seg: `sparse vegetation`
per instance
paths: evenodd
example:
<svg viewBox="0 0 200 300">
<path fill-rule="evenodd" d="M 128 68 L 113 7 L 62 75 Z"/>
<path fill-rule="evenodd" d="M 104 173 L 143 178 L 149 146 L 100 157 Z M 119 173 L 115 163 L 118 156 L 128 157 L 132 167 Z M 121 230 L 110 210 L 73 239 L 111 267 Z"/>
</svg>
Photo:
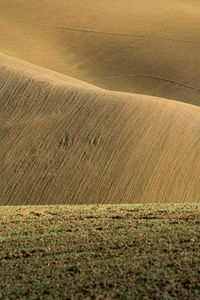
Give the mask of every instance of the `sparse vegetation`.
<svg viewBox="0 0 200 300">
<path fill-rule="evenodd" d="M 0 207 L 0 299 L 7 299 L 144 299 L 200 299 L 200 204 L 191 205 L 128 205 L 114 206 L 106 205 L 102 206 L 92 205 L 84 206 Z"/>
<path fill-rule="evenodd" d="M 146 0 L 142 1 L 122 0 L 115 1 L 101 0 L 41 0 L 0 0 L 0 299 L 69 299 L 73 300 L 92 299 L 153 299 L 160 300 L 181 299 L 200 299 L 200 149 L 200 37 L 199 25 L 200 13 L 200 3 L 196 0 Z"/>
</svg>

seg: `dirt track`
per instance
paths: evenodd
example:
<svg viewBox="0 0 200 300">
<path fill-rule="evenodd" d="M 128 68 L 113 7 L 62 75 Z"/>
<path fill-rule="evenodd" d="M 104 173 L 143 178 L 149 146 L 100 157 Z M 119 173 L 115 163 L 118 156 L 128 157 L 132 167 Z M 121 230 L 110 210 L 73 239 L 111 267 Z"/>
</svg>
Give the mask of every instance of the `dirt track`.
<svg viewBox="0 0 200 300">
<path fill-rule="evenodd" d="M 19 20 L 11 19 L 13 20 L 5 19 L 4 18 L 4 22 L 7 22 L 11 24 L 14 22 L 16 23 L 39 27 L 42 27 L 48 29 L 57 29 L 64 30 L 87 33 L 91 33 L 105 35 L 117 36 L 126 37 L 140 38 L 149 39 L 165 40 L 170 41 L 188 43 L 195 44 L 199 44 L 200 42 L 200 41 L 196 40 L 197 41 L 187 40 L 176 39 L 154 36 L 135 35 L 122 33 L 109 32 L 105 32 L 78 28 L 74 28 L 65 26 L 51 26 L 43 24 L 35 23 L 24 22 Z"/>
</svg>

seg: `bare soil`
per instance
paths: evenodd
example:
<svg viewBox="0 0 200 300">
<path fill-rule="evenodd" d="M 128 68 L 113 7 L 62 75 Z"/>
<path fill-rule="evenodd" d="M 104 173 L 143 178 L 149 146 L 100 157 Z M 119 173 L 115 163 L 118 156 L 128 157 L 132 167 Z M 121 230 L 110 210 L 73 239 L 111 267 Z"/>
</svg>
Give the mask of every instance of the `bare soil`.
<svg viewBox="0 0 200 300">
<path fill-rule="evenodd" d="M 185 102 L 200 105 L 200 70 L 199 66 L 200 56 L 200 34 L 199 30 L 200 4 L 197 0 L 170 0 L 166 1 L 152 0 L 135 1 L 131 0 L 121 0 L 115 1 L 99 0 L 67 0 L 44 0 L 39 2 L 35 0 L 0 0 L 0 25 L 1 29 L 0 42 L 0 52 L 11 55 L 41 66 L 54 70 L 108 89 L 156 96 Z"/>
<path fill-rule="evenodd" d="M 199 133 L 200 123 L 200 108 L 194 105 L 148 96 L 107 91 L 72 78 L 19 60 L 5 55 L 0 55 L 0 205 L 25 205 L 88 204 L 153 203 L 200 202 L 200 196 L 200 137 Z"/>
</svg>

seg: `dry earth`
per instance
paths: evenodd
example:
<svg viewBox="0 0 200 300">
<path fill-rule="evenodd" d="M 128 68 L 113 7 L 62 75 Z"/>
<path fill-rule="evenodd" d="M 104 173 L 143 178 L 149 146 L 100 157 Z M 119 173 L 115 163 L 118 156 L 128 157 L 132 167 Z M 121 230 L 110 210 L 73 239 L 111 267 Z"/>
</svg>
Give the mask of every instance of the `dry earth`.
<svg viewBox="0 0 200 300">
<path fill-rule="evenodd" d="M 102 203 L 198 202 L 200 198 L 200 188 L 199 184 L 200 172 L 200 108 L 189 104 L 141 95 L 107 91 L 50 71 L 1 55 L 0 62 L 0 203 L 5 205 L 28 204 L 79 204 Z"/>
<path fill-rule="evenodd" d="M 99 0 L 41 0 L 0 0 L 0 52 L 29 61 L 33 63 L 109 89 L 132 92 L 179 100 L 198 105 L 200 104 L 200 33 L 199 29 L 200 11 L 200 2 L 196 0 L 170 0 L 166 1 L 154 0 Z"/>
<path fill-rule="evenodd" d="M 196 0 L 100 0 L 0 0 L 0 299 L 134 299 L 200 299 L 199 231 L 200 169 L 200 2 Z M 58 206 L 54 204 L 85 204 L 85 206 Z M 152 205 L 127 205 L 128 203 L 158 203 Z M 191 203 L 186 205 L 173 205 L 172 202 Z M 120 206 L 101 205 L 106 204 L 126 203 Z M 26 206 L 40 204 L 49 206 Z M 159 203 L 170 203 L 164 206 Z"/>
<path fill-rule="evenodd" d="M 199 31 L 200 5 L 198 1 L 174 0 L 165 1 L 153 0 L 136 1 L 130 0 L 86 0 L 50 1 L 0 0 L 0 201 L 0 205 L 40 204 L 137 203 L 162 202 L 198 202 L 200 198 L 200 101 L 200 35 Z M 104 88 L 138 93 L 113 92 Z"/>
</svg>

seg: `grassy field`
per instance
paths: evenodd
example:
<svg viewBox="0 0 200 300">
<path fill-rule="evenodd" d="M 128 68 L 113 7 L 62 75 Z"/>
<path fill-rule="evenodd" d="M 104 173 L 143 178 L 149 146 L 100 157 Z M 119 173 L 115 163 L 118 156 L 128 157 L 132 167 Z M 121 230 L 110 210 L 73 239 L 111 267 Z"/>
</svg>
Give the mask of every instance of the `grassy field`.
<svg viewBox="0 0 200 300">
<path fill-rule="evenodd" d="M 6 299 L 127 299 L 200 299 L 200 204 L 191 204 L 189 205 L 124 205 L 54 206 L 0 207 L 0 299 Z"/>
<path fill-rule="evenodd" d="M 108 89 L 133 92 L 173 99 L 199 105 L 200 81 L 200 70 L 198 66 L 200 59 L 200 34 L 199 30 L 200 4 L 197 0 L 170 0 L 166 1 L 154 0 L 145 0 L 141 1 L 131 0 L 100 0 L 41 0 L 0 0 L 0 52 L 40 65 Z"/>
</svg>

